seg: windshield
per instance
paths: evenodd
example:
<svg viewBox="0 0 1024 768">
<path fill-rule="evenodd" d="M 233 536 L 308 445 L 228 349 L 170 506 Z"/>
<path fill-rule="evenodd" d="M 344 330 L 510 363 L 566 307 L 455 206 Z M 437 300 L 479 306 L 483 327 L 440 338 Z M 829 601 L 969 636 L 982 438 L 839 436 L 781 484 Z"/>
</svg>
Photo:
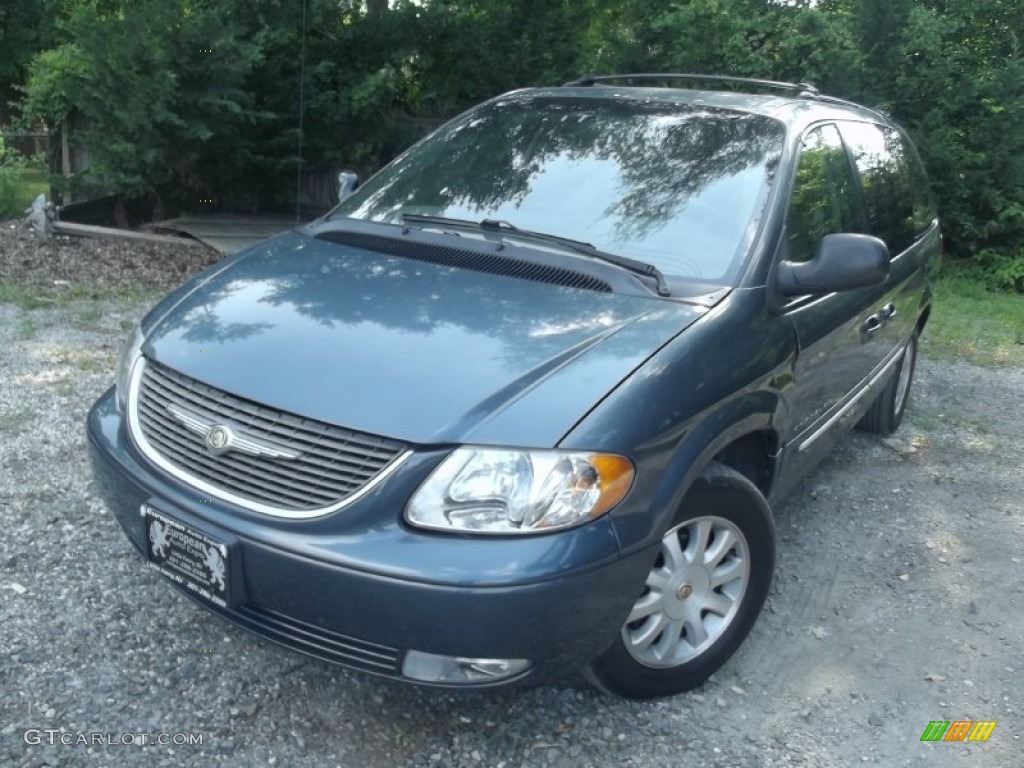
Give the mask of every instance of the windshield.
<svg viewBox="0 0 1024 768">
<path fill-rule="evenodd" d="M 400 224 L 405 213 L 474 220 L 504 220 L 521 229 L 547 233 L 589 243 L 602 250 L 653 264 L 666 274 L 717 282 L 729 281 L 738 271 L 760 217 L 783 144 L 783 126 L 769 118 L 695 106 L 638 101 L 519 96 L 491 102 L 446 125 L 393 162 L 332 211 L 330 218 L 347 217 Z"/>
</svg>

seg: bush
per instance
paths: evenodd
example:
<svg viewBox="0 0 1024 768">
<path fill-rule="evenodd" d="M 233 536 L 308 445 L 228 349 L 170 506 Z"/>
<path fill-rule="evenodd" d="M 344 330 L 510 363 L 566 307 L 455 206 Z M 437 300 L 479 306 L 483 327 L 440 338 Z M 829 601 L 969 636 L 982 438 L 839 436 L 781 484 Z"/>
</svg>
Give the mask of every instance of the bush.
<svg viewBox="0 0 1024 768">
<path fill-rule="evenodd" d="M 13 150 L 5 150 L 0 136 L 0 219 L 20 216 L 27 206 L 24 196 L 23 178 L 28 166 L 28 161 L 18 153 Z"/>
<path fill-rule="evenodd" d="M 984 277 L 987 284 L 996 289 L 1024 292 L 1024 250 L 1019 250 L 1014 254 L 1008 254 L 992 249 L 985 249 L 975 255 L 974 260 Z"/>
</svg>

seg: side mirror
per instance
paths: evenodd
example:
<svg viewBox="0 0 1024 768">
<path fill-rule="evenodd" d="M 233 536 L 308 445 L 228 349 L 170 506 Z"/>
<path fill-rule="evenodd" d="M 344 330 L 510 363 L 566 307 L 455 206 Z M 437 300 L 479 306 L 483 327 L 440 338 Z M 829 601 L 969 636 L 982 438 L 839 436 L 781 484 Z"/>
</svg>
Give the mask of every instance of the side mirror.
<svg viewBox="0 0 1024 768">
<path fill-rule="evenodd" d="M 360 181 L 357 173 L 345 170 L 338 174 L 339 191 L 338 192 L 338 201 L 341 202 L 349 196 L 358 188 Z"/>
<path fill-rule="evenodd" d="M 890 268 L 888 248 L 882 240 L 868 235 L 843 233 L 824 236 L 820 242 L 812 258 L 805 262 L 782 261 L 779 266 L 776 284 L 785 296 L 797 296 L 829 293 L 879 285 L 887 280 Z"/>
</svg>

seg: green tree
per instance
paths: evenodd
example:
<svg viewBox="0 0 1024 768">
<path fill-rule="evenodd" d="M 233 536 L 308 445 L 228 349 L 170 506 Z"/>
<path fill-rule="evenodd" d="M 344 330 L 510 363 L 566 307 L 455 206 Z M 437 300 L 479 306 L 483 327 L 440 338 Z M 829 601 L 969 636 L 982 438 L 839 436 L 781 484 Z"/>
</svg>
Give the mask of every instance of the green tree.
<svg viewBox="0 0 1024 768">
<path fill-rule="evenodd" d="M 275 170 L 273 160 L 264 151 L 263 142 L 275 142 L 282 130 L 282 118 L 294 110 L 263 108 L 268 96 L 257 84 L 274 24 L 259 24 L 254 13 L 246 25 L 236 20 L 248 17 L 226 3 L 193 3 L 186 0 L 156 0 L 142 7 L 132 3 L 107 14 L 87 5 L 75 6 L 61 23 L 63 37 L 75 41 L 37 55 L 30 68 L 23 113 L 29 118 L 41 118 L 54 127 L 74 113 L 85 127 L 74 138 L 90 151 L 90 178 L 131 194 L 197 206 L 200 200 L 225 200 L 234 206 L 252 206 L 274 191 L 261 184 L 262 173 Z M 278 74 L 272 82 L 279 93 L 293 85 Z"/>
<path fill-rule="evenodd" d="M 1002 0 L 981 0 L 916 3 L 903 2 L 899 24 L 892 28 L 866 26 L 865 15 L 877 5 L 873 0 L 861 0 L 859 25 L 884 35 L 892 52 L 868 57 L 864 65 L 864 91 L 856 95 L 891 111 L 911 132 L 930 171 L 945 222 L 945 231 L 954 255 L 979 257 L 998 276 L 1001 272 L 1024 277 L 1024 164 L 1024 66 L 1020 39 L 1024 18 L 1020 5 Z"/>
<path fill-rule="evenodd" d="M 39 0 L 35 2 L 7 2 L 0 4 L 0 70 L 0 127 L 7 123 L 9 103 L 18 97 L 17 89 L 25 80 L 28 65 L 35 54 L 55 44 L 56 32 L 53 17 L 57 3 L 50 0 Z"/>
<path fill-rule="evenodd" d="M 889 111 L 910 130 L 928 165 L 953 253 L 976 258 L 1010 285 L 1024 272 L 1024 130 L 1024 57 L 1021 49 L 1024 9 L 1018 0 L 682 0 L 669 3 L 615 0 L 306 0 L 306 37 L 302 33 L 303 3 L 284 0 L 42 0 L 0 5 L 0 97 L 24 79 L 23 115 L 57 127 L 68 114 L 87 127 L 75 135 L 91 154 L 90 178 L 106 186 L 192 208 L 211 198 L 225 208 L 279 207 L 292 204 L 302 116 L 303 168 L 349 166 L 367 175 L 439 123 L 477 101 L 517 87 L 557 84 L 589 72 L 696 71 L 814 82 L 825 91 Z"/>
</svg>

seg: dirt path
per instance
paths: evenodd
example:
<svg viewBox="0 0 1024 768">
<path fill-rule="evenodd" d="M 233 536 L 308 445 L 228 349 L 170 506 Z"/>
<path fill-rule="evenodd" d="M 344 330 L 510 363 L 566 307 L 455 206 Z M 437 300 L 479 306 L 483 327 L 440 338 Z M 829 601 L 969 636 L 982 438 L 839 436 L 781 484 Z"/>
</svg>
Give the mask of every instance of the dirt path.
<svg viewBox="0 0 1024 768">
<path fill-rule="evenodd" d="M 779 563 L 769 607 L 740 653 L 700 692 L 644 705 L 603 697 L 580 685 L 466 698 L 417 690 L 337 670 L 256 641 L 192 606 L 142 565 L 90 489 L 82 426 L 87 407 L 112 380 L 113 355 L 141 306 L 88 302 L 31 311 L 0 304 L 0 702 L 0 765 L 138 765 L 140 748 L 148 764 L 424 766 L 708 766 L 846 768 L 851 765 L 1020 767 L 1024 762 L 1024 468 L 1024 369 L 992 369 L 922 360 L 907 422 L 890 448 L 871 435 L 852 435 L 777 511 L 780 535 Z M 25 743 L 25 730 L 35 728 L 79 733 L 202 732 L 202 747 L 73 746 Z M 998 720 L 987 744 L 922 743 L 919 739 L 930 720 Z"/>
</svg>

